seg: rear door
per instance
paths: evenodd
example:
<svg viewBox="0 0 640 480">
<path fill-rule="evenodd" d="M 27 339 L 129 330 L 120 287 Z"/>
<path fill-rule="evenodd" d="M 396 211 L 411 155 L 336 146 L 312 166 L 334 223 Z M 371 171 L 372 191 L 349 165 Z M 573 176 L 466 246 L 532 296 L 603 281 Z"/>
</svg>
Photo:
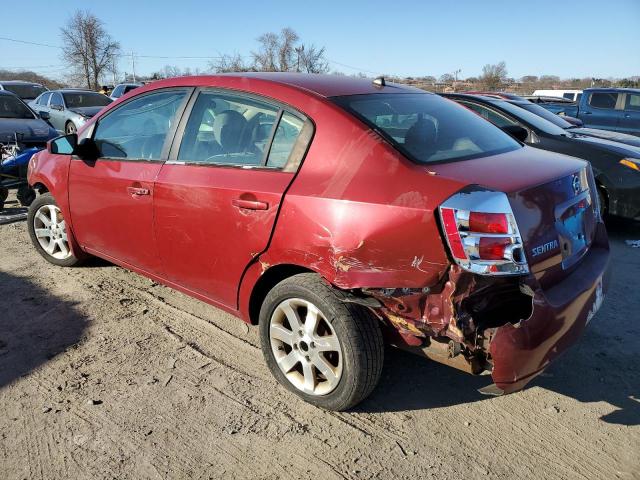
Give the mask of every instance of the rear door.
<svg viewBox="0 0 640 480">
<path fill-rule="evenodd" d="M 221 304 L 235 308 L 238 286 L 244 270 L 267 246 L 283 196 L 305 152 L 313 130 L 311 122 L 299 113 L 265 99 L 221 90 L 202 90 L 193 98 L 181 123 L 171 154 L 171 160 L 163 165 L 155 184 L 155 234 L 167 279 Z"/>
<path fill-rule="evenodd" d="M 170 140 L 175 132 L 177 120 L 185 105 L 190 90 L 182 88 L 155 91 L 134 98 L 111 111 L 99 120 L 93 131 L 93 137 L 101 154 L 96 161 L 86 161 L 76 158 L 71 161 L 69 177 L 69 199 L 74 232 L 80 244 L 94 253 L 114 259 L 150 273 L 161 274 L 161 265 L 154 240 L 153 219 L 154 182 L 168 154 Z"/>
<path fill-rule="evenodd" d="M 616 92 L 603 91 L 601 92 L 593 92 L 589 93 L 589 98 L 587 98 L 586 107 L 580 113 L 580 117 L 584 123 L 588 127 L 615 131 L 619 129 L 623 113 L 622 109 L 618 105 L 622 99 L 620 93 Z"/>
<path fill-rule="evenodd" d="M 620 131 L 629 134 L 640 135 L 640 93 L 627 93 L 626 96 L 624 111 L 620 126 Z"/>
</svg>

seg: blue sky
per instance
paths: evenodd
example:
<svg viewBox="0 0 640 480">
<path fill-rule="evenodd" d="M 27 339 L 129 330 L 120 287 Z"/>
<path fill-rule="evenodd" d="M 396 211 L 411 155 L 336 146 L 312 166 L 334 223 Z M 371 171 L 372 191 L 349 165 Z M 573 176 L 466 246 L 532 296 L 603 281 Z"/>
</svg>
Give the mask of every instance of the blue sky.
<svg viewBox="0 0 640 480">
<path fill-rule="evenodd" d="M 54 45 L 60 44 L 59 29 L 77 8 L 87 9 L 103 20 L 109 33 L 120 42 L 124 52 L 136 52 L 136 70 L 140 73 L 149 73 L 166 65 L 207 69 L 207 59 L 145 58 L 141 56 L 210 56 L 237 52 L 247 56 L 256 46 L 255 38 L 266 31 L 277 31 L 286 25 L 294 28 L 304 42 L 324 46 L 332 69 L 350 73 L 361 71 L 408 76 L 439 75 L 461 69 L 461 78 L 479 75 L 484 64 L 505 61 L 510 76 L 553 74 L 563 77 L 621 77 L 640 75 L 640 0 L 578 1 L 519 0 L 343 1 L 306 2 L 285 0 L 279 1 L 153 1 L 111 0 L 102 2 L 27 0 L 19 5 L 16 19 L 34 18 L 29 27 L 6 16 L 0 36 Z M 26 67 L 51 76 L 61 76 L 65 71 L 57 49 L 0 40 L 0 68 Z M 122 59 L 120 66 L 121 71 L 130 71 L 130 60 Z"/>
</svg>

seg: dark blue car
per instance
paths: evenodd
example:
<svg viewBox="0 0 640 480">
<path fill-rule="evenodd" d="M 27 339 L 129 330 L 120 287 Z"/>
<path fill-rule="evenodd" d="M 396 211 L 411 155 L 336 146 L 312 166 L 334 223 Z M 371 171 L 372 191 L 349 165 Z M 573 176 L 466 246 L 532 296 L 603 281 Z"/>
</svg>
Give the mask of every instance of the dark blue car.
<svg viewBox="0 0 640 480">
<path fill-rule="evenodd" d="M 28 205 L 34 196 L 26 181 L 26 163 L 33 153 L 45 147 L 47 141 L 58 136 L 57 131 L 46 122 L 40 118 L 17 96 L 7 91 L 0 91 L 0 205 L 7 197 L 9 187 L 18 189 L 18 200 L 24 205 Z"/>
</svg>

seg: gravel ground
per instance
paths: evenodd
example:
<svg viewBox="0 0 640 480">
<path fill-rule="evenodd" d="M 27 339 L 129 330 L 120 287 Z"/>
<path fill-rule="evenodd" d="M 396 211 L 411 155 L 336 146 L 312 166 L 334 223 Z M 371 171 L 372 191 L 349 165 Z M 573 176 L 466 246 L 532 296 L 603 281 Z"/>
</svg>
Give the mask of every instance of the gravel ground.
<svg viewBox="0 0 640 480">
<path fill-rule="evenodd" d="M 308 405 L 276 385 L 263 362 L 255 329 L 220 311 L 128 271 L 97 260 L 82 268 L 64 269 L 47 264 L 30 246 L 24 221 L 0 227 L 0 479 L 123 479 L 206 478 L 323 479 L 415 478 L 623 479 L 640 478 L 640 317 L 640 248 L 633 248 L 624 241 L 640 239 L 640 225 L 611 222 L 613 284 L 602 309 L 590 325 L 583 339 L 523 392 L 497 398 L 480 396 L 475 390 L 489 383 L 489 377 L 474 377 L 400 351 L 389 351 L 380 385 L 371 397 L 351 413 L 330 413 Z"/>
</svg>

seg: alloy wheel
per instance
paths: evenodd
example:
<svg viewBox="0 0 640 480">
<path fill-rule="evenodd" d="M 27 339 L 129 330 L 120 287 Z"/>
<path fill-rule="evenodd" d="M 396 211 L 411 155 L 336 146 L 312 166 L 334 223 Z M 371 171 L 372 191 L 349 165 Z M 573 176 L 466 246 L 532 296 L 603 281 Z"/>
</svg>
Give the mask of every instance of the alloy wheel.
<svg viewBox="0 0 640 480">
<path fill-rule="evenodd" d="M 335 331 L 320 310 L 310 302 L 299 298 L 291 298 L 283 301 L 276 307 L 270 319 L 269 334 L 272 352 L 279 368 L 291 384 L 299 390 L 309 395 L 325 395 L 331 392 L 338 386 L 343 371 L 343 355 L 341 345 Z"/>
<path fill-rule="evenodd" d="M 66 230 L 66 225 L 61 211 L 56 205 L 50 204 L 45 204 L 39 208 L 33 218 L 33 224 L 35 235 L 39 244 L 46 253 L 52 257 L 59 260 L 64 260 L 68 258 L 72 255 L 68 242 Z"/>
</svg>

